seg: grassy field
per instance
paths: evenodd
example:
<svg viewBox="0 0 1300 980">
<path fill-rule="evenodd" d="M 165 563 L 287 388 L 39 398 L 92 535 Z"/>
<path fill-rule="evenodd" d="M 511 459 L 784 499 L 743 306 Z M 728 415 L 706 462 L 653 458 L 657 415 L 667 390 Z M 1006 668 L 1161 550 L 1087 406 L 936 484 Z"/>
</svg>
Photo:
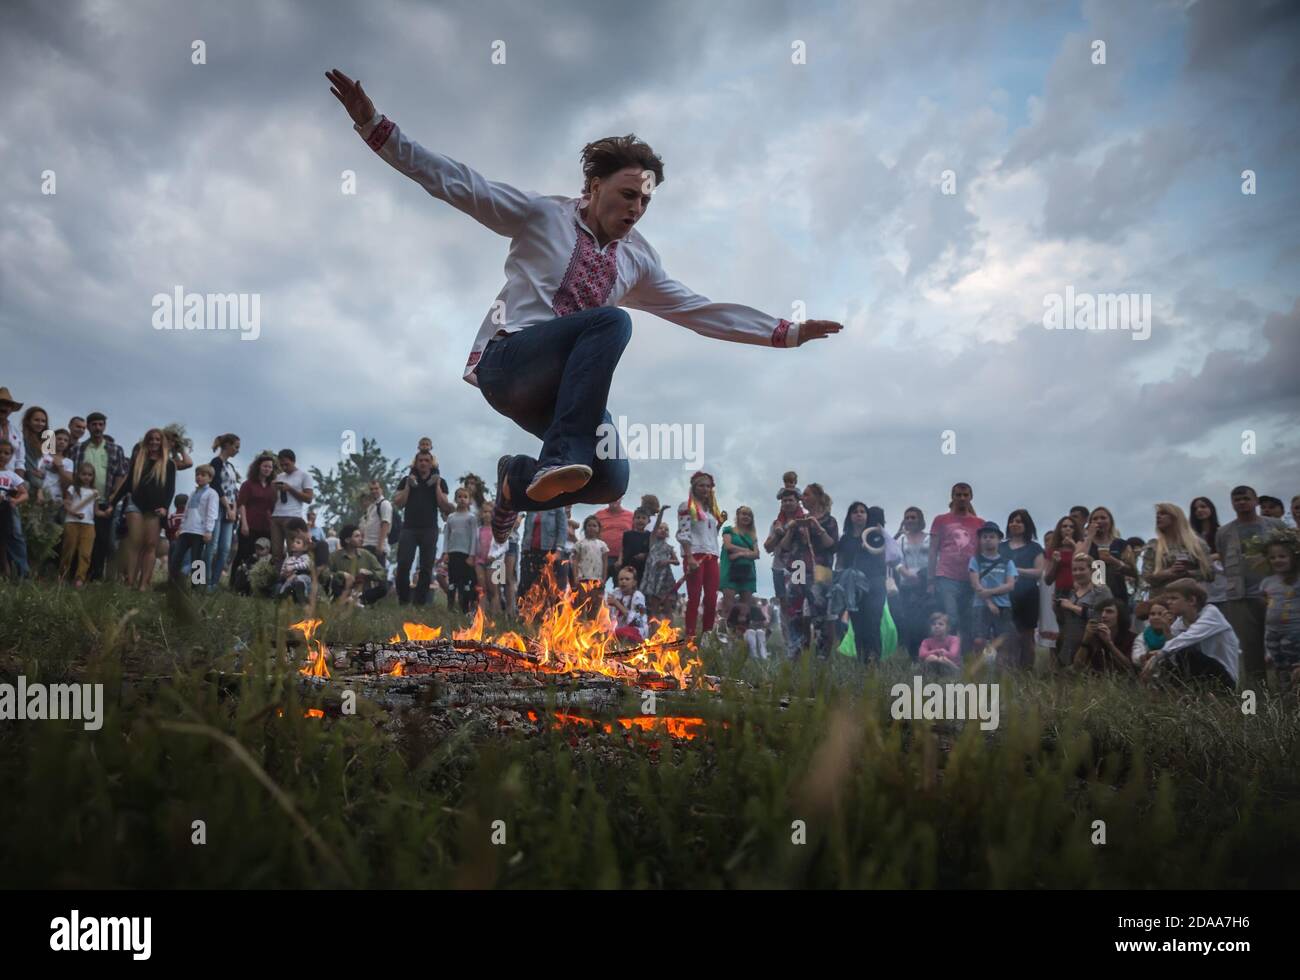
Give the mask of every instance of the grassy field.
<svg viewBox="0 0 1300 980">
<path fill-rule="evenodd" d="M 756 663 L 708 642 L 701 651 L 709 672 L 745 681 L 693 699 L 689 713 L 708 720 L 708 735 L 688 742 L 557 731 L 502 732 L 474 717 L 431 720 L 428 711 L 387 712 L 363 700 L 355 717 L 308 718 L 284 628 L 298 610 L 222 594 L 196 601 L 96 585 L 78 593 L 46 586 L 0 585 L 0 680 L 103 682 L 108 705 L 102 730 L 86 733 L 79 722 L 0 722 L 0 881 L 10 887 L 600 887 L 1211 888 L 1300 886 L 1300 721 L 1295 702 L 1262 697 L 1253 717 L 1231 699 L 1175 699 L 1106 678 L 1002 677 L 1000 728 L 983 733 L 976 723 L 892 721 L 889 687 L 914 673 L 905 662 L 864 673 L 851 662 Z M 386 638 L 405 617 L 390 608 L 324 614 L 326 643 Z M 236 688 L 211 681 L 213 669 L 242 675 Z M 206 844 L 191 843 L 194 820 L 206 824 Z M 1094 844 L 1094 821 L 1104 821 L 1105 844 Z M 441 611 L 422 621 L 446 623 Z"/>
</svg>

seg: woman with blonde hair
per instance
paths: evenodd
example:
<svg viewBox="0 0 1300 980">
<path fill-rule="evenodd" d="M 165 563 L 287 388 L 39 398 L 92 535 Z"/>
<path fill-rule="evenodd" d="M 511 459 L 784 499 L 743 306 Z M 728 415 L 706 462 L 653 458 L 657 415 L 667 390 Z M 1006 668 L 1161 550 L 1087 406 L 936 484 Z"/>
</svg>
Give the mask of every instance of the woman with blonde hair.
<svg viewBox="0 0 1300 980">
<path fill-rule="evenodd" d="M 1214 577 L 1210 554 L 1203 540 L 1193 531 L 1183 509 L 1174 503 L 1162 502 L 1155 505 L 1156 536 L 1147 543 L 1138 561 L 1139 583 L 1138 606 L 1135 615 L 1138 620 L 1146 620 L 1146 607 L 1154 590 L 1163 588 L 1180 579 L 1189 578 L 1199 582 L 1211 582 Z"/>
<path fill-rule="evenodd" d="M 750 507 L 741 505 L 737 510 L 735 521 L 722 529 L 722 551 L 720 557 L 720 585 L 722 589 L 723 601 L 719 616 L 726 621 L 738 593 L 741 603 L 748 608 L 751 598 L 756 590 L 756 573 L 755 562 L 760 556 L 757 546 L 757 535 L 753 513 Z"/>
<path fill-rule="evenodd" d="M 129 494 L 130 498 L 126 516 L 128 535 L 124 552 L 125 580 L 128 588 L 137 588 L 145 592 L 150 586 L 155 564 L 155 556 L 162 527 L 175 492 L 176 464 L 173 460 L 169 441 L 161 428 L 150 428 L 133 449 L 125 476 L 120 481 L 111 498 L 110 506 Z"/>
<path fill-rule="evenodd" d="M 1131 548 L 1117 530 L 1112 512 L 1104 506 L 1098 506 L 1091 511 L 1078 549 L 1086 553 L 1095 563 L 1098 559 L 1105 564 L 1105 583 L 1115 599 L 1124 604 L 1128 602 L 1126 575 L 1137 575 Z"/>
</svg>

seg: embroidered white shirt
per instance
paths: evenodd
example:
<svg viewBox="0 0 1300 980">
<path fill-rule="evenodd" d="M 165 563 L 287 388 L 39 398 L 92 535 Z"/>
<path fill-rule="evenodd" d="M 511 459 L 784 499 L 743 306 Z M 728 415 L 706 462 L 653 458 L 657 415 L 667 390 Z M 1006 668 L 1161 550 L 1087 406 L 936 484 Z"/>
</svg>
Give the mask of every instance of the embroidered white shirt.
<svg viewBox="0 0 1300 980">
<path fill-rule="evenodd" d="M 624 306 L 649 312 L 708 337 L 755 345 L 797 347 L 800 325 L 742 305 L 713 302 L 666 275 L 656 250 L 635 229 L 601 247 L 580 215 L 581 200 L 561 195 L 543 196 L 487 179 L 464 164 L 423 147 L 406 137 L 391 120 L 376 113 L 370 122 L 353 127 L 384 160 L 439 198 L 511 241 L 505 264 L 506 282 L 485 317 L 474 340 L 462 377 L 477 386 L 476 366 L 489 341 L 500 333 L 510 333 L 580 310 L 604 306 Z"/>
</svg>

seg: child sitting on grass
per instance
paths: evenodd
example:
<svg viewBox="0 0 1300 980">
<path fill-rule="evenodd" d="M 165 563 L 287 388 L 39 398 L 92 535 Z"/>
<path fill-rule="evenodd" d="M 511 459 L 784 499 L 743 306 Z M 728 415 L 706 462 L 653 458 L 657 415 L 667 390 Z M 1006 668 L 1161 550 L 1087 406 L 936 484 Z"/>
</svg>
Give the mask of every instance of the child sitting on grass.
<svg viewBox="0 0 1300 980">
<path fill-rule="evenodd" d="M 1153 597 L 1149 600 L 1147 625 L 1135 635 L 1131 651 L 1132 661 L 1135 666 L 1141 668 L 1160 651 L 1171 635 L 1170 629 L 1172 621 L 1167 603 L 1162 594 Z"/>
<path fill-rule="evenodd" d="M 949 634 L 950 624 L 949 617 L 944 612 L 934 612 L 929 619 L 930 635 L 921 642 L 918 658 L 919 663 L 923 666 L 927 665 L 951 672 L 960 672 L 961 664 L 960 637 Z"/>
<path fill-rule="evenodd" d="M 751 597 L 747 600 L 737 600 L 728 612 L 727 625 L 735 637 L 744 641 L 752 657 L 766 660 L 768 656 L 766 641 L 769 625 L 765 609 L 759 598 Z"/>
<path fill-rule="evenodd" d="M 1267 600 L 1264 643 L 1266 669 L 1276 671 L 1278 684 L 1283 692 L 1300 683 L 1300 591 L 1298 587 L 1298 557 L 1300 542 L 1294 530 L 1288 530 L 1268 542 L 1266 555 L 1272 574 L 1262 580 L 1260 587 Z"/>
<path fill-rule="evenodd" d="M 1095 607 L 1093 618 L 1086 624 L 1083 637 L 1073 660 L 1074 667 L 1104 673 L 1116 672 L 1128 675 L 1133 675 L 1132 649 L 1134 637 L 1128 626 L 1127 607 L 1114 598 L 1100 600 Z"/>
<path fill-rule="evenodd" d="M 287 595 L 292 596 L 297 604 L 309 603 L 314 605 L 316 596 L 316 581 L 314 565 L 309 551 L 311 542 L 309 532 L 298 531 L 293 533 L 287 544 L 288 552 L 281 566 L 276 594 L 277 598 L 282 598 Z"/>
</svg>

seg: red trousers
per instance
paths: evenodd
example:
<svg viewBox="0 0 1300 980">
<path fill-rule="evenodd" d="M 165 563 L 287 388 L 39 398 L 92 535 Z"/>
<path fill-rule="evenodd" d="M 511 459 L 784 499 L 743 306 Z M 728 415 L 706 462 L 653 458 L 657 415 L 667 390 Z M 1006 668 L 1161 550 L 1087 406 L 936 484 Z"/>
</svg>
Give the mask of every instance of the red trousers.
<svg viewBox="0 0 1300 980">
<path fill-rule="evenodd" d="M 720 571 L 719 558 L 713 555 L 699 556 L 697 567 L 686 574 L 686 582 L 688 593 L 688 601 L 685 619 L 687 637 L 696 636 L 696 626 L 702 590 L 703 594 L 704 613 L 703 628 L 706 633 L 713 628 L 715 620 Z"/>
<path fill-rule="evenodd" d="M 636 643 L 640 643 L 644 639 L 637 628 L 632 626 L 618 627 L 615 631 L 615 635 L 617 639 Z"/>
</svg>

